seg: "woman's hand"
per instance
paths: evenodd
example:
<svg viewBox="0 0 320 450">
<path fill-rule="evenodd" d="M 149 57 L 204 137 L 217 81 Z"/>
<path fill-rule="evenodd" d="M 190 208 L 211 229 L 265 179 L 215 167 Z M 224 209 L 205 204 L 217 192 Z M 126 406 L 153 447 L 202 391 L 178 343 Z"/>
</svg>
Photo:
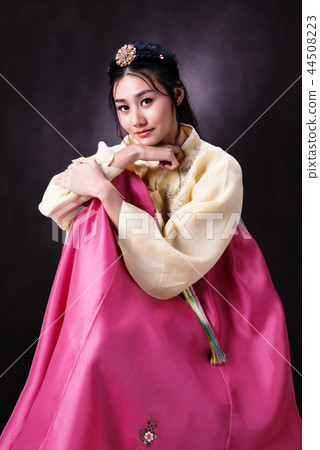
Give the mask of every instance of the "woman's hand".
<svg viewBox="0 0 320 450">
<path fill-rule="evenodd" d="M 164 169 L 174 171 L 178 166 L 183 156 L 183 152 L 180 147 L 169 145 L 162 145 L 152 146 L 140 144 L 132 144 L 115 153 L 113 161 L 110 166 L 124 169 L 137 160 L 152 161 L 159 161 L 159 166 Z"/>
<path fill-rule="evenodd" d="M 58 175 L 58 176 L 55 180 L 55 184 L 63 187 L 74 193 L 83 197 L 85 201 L 95 197 L 99 197 L 104 188 L 107 181 L 100 166 L 94 158 L 82 158 L 82 157 L 72 161 L 72 162 L 65 171 Z"/>
<path fill-rule="evenodd" d="M 141 159 L 147 161 L 159 161 L 159 166 L 163 169 L 170 170 L 172 171 L 178 168 L 180 161 L 183 156 L 183 152 L 180 147 L 175 146 L 165 144 L 167 145 L 149 146 L 141 145 Z"/>
</svg>

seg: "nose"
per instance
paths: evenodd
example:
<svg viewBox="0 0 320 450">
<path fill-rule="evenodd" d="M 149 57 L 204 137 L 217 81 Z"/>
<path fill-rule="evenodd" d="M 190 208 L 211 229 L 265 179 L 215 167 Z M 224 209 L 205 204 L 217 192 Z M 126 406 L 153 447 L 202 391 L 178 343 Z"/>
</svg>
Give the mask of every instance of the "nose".
<svg viewBox="0 0 320 450">
<path fill-rule="evenodd" d="M 140 127 L 146 125 L 147 121 L 146 118 L 140 108 L 134 107 L 136 108 L 132 108 L 132 123 L 133 127 L 138 128 L 142 128 Z"/>
</svg>

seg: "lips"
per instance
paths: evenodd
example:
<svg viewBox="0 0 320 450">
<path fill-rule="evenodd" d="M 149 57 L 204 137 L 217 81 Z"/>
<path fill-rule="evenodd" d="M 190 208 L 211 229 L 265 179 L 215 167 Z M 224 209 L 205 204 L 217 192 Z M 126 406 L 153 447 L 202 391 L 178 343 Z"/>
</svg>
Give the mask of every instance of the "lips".
<svg viewBox="0 0 320 450">
<path fill-rule="evenodd" d="M 142 130 L 136 133 L 140 138 L 143 138 L 149 136 L 149 134 L 154 130 L 152 129 L 145 129 L 147 130 Z"/>
</svg>

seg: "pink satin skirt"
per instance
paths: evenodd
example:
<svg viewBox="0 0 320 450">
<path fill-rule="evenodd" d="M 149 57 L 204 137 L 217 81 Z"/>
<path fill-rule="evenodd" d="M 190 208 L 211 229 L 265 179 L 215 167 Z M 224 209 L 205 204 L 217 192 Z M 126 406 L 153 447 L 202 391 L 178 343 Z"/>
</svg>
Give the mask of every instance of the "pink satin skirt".
<svg viewBox="0 0 320 450">
<path fill-rule="evenodd" d="M 227 362 L 220 366 L 210 366 L 210 350 L 208 341 L 197 317 L 185 300 L 179 296 L 163 301 L 149 296 L 136 284 L 127 271 L 111 225 L 103 207 L 94 199 L 75 220 L 63 250 L 52 289 L 34 359 L 27 382 L 10 419 L 0 439 L 0 450 L 129 450 L 149 448 L 156 450 L 296 450 L 301 448 L 301 421 L 295 401 L 285 320 L 281 303 L 274 288 L 264 259 L 255 241 L 241 225 L 217 264 L 194 287 L 207 317 L 226 355 Z M 128 201 L 154 215 L 154 207 L 145 184 L 136 176 L 126 170 L 113 181 L 115 185 Z"/>
</svg>

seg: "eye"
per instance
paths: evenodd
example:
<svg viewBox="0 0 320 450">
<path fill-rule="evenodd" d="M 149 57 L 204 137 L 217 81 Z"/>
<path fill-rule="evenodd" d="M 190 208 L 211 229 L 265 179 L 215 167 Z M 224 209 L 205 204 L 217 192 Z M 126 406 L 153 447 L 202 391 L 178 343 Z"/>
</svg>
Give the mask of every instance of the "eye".
<svg viewBox="0 0 320 450">
<path fill-rule="evenodd" d="M 152 99 L 150 98 L 145 98 L 147 99 L 143 99 L 141 103 L 143 105 L 148 105 L 152 103 Z"/>
<path fill-rule="evenodd" d="M 121 105 L 116 109 L 119 111 L 127 111 L 129 109 L 127 105 Z"/>
</svg>

